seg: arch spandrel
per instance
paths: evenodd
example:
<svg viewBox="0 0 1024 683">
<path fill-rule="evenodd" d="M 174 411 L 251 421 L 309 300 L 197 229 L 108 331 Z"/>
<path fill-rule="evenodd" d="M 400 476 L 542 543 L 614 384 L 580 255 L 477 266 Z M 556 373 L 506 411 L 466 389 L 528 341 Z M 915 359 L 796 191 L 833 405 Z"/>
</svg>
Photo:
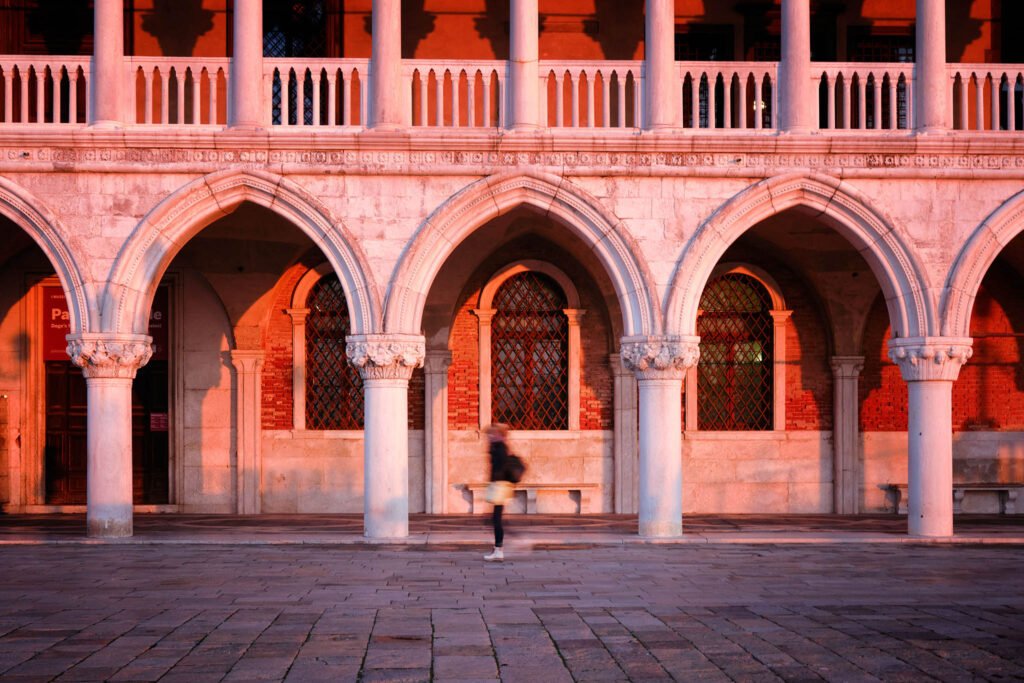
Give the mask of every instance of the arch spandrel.
<svg viewBox="0 0 1024 683">
<path fill-rule="evenodd" d="M 319 200 L 284 178 L 263 172 L 233 170 L 202 177 L 185 186 L 158 204 L 137 226 L 115 261 L 103 309 L 104 326 L 110 331 L 129 332 L 147 329 L 150 304 L 161 277 L 174 257 L 189 240 L 214 221 L 229 214 L 245 201 L 277 213 L 305 233 L 324 254 L 343 283 L 352 319 L 353 333 L 364 334 L 379 331 L 379 294 L 366 260 L 356 241 Z"/>
<path fill-rule="evenodd" d="M 929 290 L 927 275 L 893 228 L 893 222 L 873 208 L 861 192 L 830 176 L 792 174 L 766 179 L 746 189 L 728 201 L 701 225 L 686 246 L 674 273 L 666 310 L 666 326 L 670 334 L 695 335 L 700 293 L 728 248 L 742 235 L 766 219 L 791 209 L 809 212 L 844 236 L 867 262 L 884 293 L 894 330 L 902 337 L 934 335 L 936 317 L 925 293 Z"/>
<path fill-rule="evenodd" d="M 386 296 L 385 330 L 393 332 L 420 330 L 424 306 L 432 283 L 446 260 L 466 237 L 492 220 L 517 208 L 526 207 L 553 219 L 573 232 L 588 245 L 604 268 L 613 285 L 623 313 L 623 328 L 626 335 L 648 335 L 660 331 L 661 319 L 650 272 L 638 255 L 640 251 L 620 221 L 593 196 L 561 177 L 540 174 L 502 174 L 483 179 L 465 188 L 438 208 L 422 225 L 397 266 Z"/>
<path fill-rule="evenodd" d="M 74 334 L 92 331 L 93 321 L 98 319 L 98 306 L 94 298 L 90 296 L 78 266 L 78 258 L 64 238 L 67 233 L 56 216 L 38 199 L 6 178 L 0 177 L 0 213 L 25 232 L 42 251 L 56 272 L 65 294 L 69 313 L 69 333 Z"/>
<path fill-rule="evenodd" d="M 969 337 L 970 319 L 976 297 L 984 277 L 1000 253 L 1008 246 L 1010 242 L 1024 231 L 1024 190 L 1009 198 L 977 227 L 958 253 L 947 276 L 940 303 L 941 321 L 941 335 L 952 337 Z"/>
</svg>

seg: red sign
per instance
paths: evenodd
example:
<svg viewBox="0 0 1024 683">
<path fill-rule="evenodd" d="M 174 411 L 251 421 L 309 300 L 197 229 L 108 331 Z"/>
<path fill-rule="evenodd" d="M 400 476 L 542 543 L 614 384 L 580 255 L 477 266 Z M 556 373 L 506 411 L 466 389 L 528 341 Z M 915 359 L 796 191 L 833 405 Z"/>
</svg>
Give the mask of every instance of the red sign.
<svg viewBox="0 0 1024 683">
<path fill-rule="evenodd" d="M 70 332 L 70 318 L 65 296 L 61 286 L 43 286 L 43 360 L 67 360 L 68 356 L 66 351 L 67 343 L 65 336 Z M 169 286 L 159 286 L 155 295 L 151 312 L 148 334 L 153 337 L 153 360 L 168 360 L 169 324 L 168 312 L 169 298 Z"/>
</svg>

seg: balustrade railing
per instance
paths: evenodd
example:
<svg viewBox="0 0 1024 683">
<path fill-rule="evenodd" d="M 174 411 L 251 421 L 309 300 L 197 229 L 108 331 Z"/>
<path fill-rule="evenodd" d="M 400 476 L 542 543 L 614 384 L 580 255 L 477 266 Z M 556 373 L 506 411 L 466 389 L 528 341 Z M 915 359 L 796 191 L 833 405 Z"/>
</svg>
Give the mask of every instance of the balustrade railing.
<svg viewBox="0 0 1024 683">
<path fill-rule="evenodd" d="M 831 130 L 904 130 L 913 128 L 913 63 L 825 63 L 817 62 L 811 65 L 818 88 L 819 110 L 819 128 Z"/>
<path fill-rule="evenodd" d="M 87 122 L 89 100 L 90 56 L 42 56 L 0 55 L 0 124 L 83 124 Z"/>
<path fill-rule="evenodd" d="M 284 58 L 266 58 L 264 62 L 265 88 L 268 95 L 268 123 L 275 126 L 290 127 L 320 127 L 365 126 L 367 119 L 369 72 L 369 59 L 327 59 L 319 60 Z"/>
<path fill-rule="evenodd" d="M 224 125 L 227 120 L 227 100 L 230 58 L 205 58 L 200 61 L 190 58 L 144 57 L 128 57 L 129 89 L 134 107 L 127 119 L 139 124 L 180 125 Z"/>
<path fill-rule="evenodd" d="M 412 126 L 455 127 L 501 127 L 505 125 L 505 106 L 507 78 L 507 61 L 406 60 L 404 64 L 406 79 L 410 84 L 411 122 Z"/>
<path fill-rule="evenodd" d="M 683 127 L 697 129 L 775 129 L 777 114 L 777 64 L 773 62 L 678 62 L 680 83 Z"/>
<path fill-rule="evenodd" d="M 948 68 L 953 115 L 952 124 L 955 129 L 983 131 L 1024 131 L 1024 65 L 972 64 L 949 64 Z"/>
<path fill-rule="evenodd" d="M 540 108 L 542 125 L 554 128 L 567 127 L 638 128 L 642 126 L 643 80 L 643 63 L 639 61 L 558 61 L 541 61 L 540 66 Z"/>
</svg>

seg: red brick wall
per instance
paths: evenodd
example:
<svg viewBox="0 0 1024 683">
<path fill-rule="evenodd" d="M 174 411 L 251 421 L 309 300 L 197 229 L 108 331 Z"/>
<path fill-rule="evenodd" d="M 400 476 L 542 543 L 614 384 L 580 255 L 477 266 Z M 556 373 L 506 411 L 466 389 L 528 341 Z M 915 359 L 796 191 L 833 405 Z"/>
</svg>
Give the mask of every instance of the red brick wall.
<svg viewBox="0 0 1024 683">
<path fill-rule="evenodd" d="M 289 268 L 278 281 L 264 341 L 265 357 L 262 380 L 262 427 L 269 430 L 282 430 L 291 429 L 293 424 L 292 319 L 284 310 L 291 307 L 292 296 L 299 281 L 314 264 L 302 263 Z M 425 381 L 422 369 L 417 369 L 410 380 L 408 399 L 408 429 L 424 429 L 425 413 Z"/>
<path fill-rule="evenodd" d="M 1014 337 L 1013 334 L 1024 332 L 1024 299 L 1020 295 L 1022 279 L 1008 267 L 997 261 L 984 279 L 975 302 L 971 317 L 970 334 L 973 339 L 973 356 L 962 368 L 953 388 L 953 427 L 955 431 L 980 429 L 994 431 L 1017 430 L 1024 429 L 1024 366 L 1021 361 L 1024 350 L 1024 337 Z"/>
<path fill-rule="evenodd" d="M 474 276 L 462 296 L 458 310 L 453 321 L 449 344 L 452 355 L 452 362 L 449 368 L 449 429 L 477 429 L 479 422 L 478 318 L 471 311 L 479 306 L 480 293 L 487 280 L 505 263 L 537 255 L 536 251 L 519 253 L 514 250 L 502 250 L 506 260 L 500 265 L 485 264 Z M 587 311 L 581 321 L 581 348 L 582 356 L 580 405 L 580 421 L 582 430 L 612 430 L 613 414 L 613 380 L 608 362 L 610 330 L 605 317 L 601 312 L 603 301 L 600 293 L 587 283 L 589 279 L 571 271 L 565 263 L 559 261 L 559 267 L 566 271 L 578 289 L 582 308 Z"/>
<path fill-rule="evenodd" d="M 879 297 L 873 305 L 865 328 L 864 345 L 864 366 L 858 386 L 860 403 L 859 422 L 861 431 L 905 431 L 907 427 L 907 390 L 898 367 L 887 358 L 888 342 L 891 335 L 888 313 L 883 297 Z"/>
<path fill-rule="evenodd" d="M 1024 429 L 1024 368 L 1021 364 L 1024 338 L 1009 336 L 1024 330 L 1024 301 L 1019 297 L 1020 277 L 997 261 L 986 276 L 979 291 L 971 317 L 970 332 L 974 341 L 972 358 L 964 365 L 953 387 L 953 431 L 974 430 L 1004 431 Z M 879 300 L 873 307 L 865 335 L 865 365 L 860 384 L 861 407 L 860 422 L 862 431 L 905 431 L 907 427 L 907 389 L 898 368 L 885 357 L 890 333 L 887 314 L 883 301 Z"/>
<path fill-rule="evenodd" d="M 787 309 L 793 311 L 786 327 L 786 395 L 785 399 L 786 431 L 812 431 L 832 429 L 833 415 L 833 380 L 829 360 L 830 350 L 824 320 L 818 308 L 803 282 L 782 270 L 772 273 L 785 296 Z"/>
</svg>

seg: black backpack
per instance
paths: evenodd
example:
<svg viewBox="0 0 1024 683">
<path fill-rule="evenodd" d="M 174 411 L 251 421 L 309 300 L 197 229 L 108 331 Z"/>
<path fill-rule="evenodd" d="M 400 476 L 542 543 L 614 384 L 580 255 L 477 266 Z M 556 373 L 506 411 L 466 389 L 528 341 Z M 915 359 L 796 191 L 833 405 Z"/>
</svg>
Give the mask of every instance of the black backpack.
<svg viewBox="0 0 1024 683">
<path fill-rule="evenodd" d="M 526 466 L 523 460 L 519 457 L 510 453 L 506 458 L 504 470 L 507 480 L 512 483 L 519 483 L 526 471 Z"/>
</svg>

